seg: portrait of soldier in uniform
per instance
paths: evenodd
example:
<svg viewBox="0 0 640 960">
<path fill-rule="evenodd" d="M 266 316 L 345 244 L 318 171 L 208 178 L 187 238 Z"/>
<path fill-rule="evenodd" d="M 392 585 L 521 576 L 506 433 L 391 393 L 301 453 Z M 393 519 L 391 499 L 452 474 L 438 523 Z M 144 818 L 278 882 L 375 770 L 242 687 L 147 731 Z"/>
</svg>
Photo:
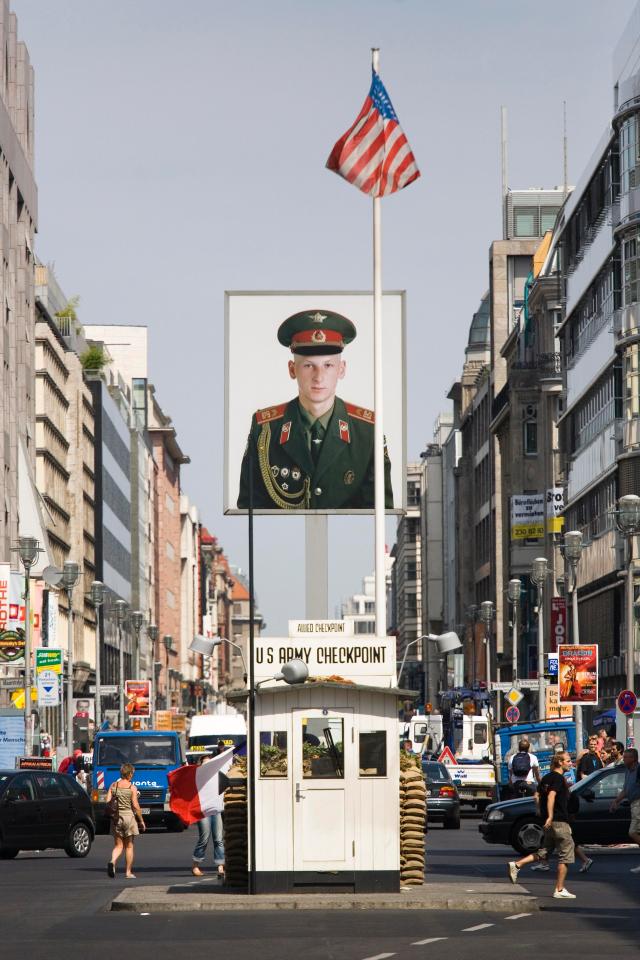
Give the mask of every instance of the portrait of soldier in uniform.
<svg viewBox="0 0 640 960">
<path fill-rule="evenodd" d="M 248 509 L 250 490 L 250 457 L 253 479 L 253 508 L 261 510 L 374 509 L 374 412 L 337 396 L 338 382 L 346 377 L 346 364 L 342 350 L 356 338 L 356 329 L 351 320 L 333 311 L 312 309 L 289 316 L 278 328 L 278 341 L 292 353 L 288 363 L 289 377 L 297 382 L 297 396 L 290 401 L 258 410 L 253 415 L 241 471 L 237 508 Z M 385 508 L 393 508 L 390 461 L 385 443 Z"/>
</svg>

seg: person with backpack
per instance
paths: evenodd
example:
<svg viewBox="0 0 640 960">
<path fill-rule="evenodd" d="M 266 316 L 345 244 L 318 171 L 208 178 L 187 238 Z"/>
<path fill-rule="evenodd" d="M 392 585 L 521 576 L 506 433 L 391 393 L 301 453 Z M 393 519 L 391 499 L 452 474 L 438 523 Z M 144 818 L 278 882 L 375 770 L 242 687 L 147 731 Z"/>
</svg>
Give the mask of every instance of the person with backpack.
<svg viewBox="0 0 640 960">
<path fill-rule="evenodd" d="M 526 739 L 520 739 L 518 752 L 511 757 L 508 762 L 509 780 L 514 795 L 530 794 L 534 792 L 534 784 L 540 784 L 540 772 L 538 759 L 530 750 L 530 742 Z"/>
</svg>

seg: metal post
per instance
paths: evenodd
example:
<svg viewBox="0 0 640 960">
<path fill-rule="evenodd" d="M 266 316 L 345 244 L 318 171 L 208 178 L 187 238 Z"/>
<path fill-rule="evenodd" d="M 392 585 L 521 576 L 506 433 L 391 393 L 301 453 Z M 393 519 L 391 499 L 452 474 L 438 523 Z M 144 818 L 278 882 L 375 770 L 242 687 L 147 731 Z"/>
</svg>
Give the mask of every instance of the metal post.
<svg viewBox="0 0 640 960">
<path fill-rule="evenodd" d="M 25 590 L 24 594 L 25 604 L 25 659 L 24 682 L 25 701 L 24 708 L 24 723 L 25 731 L 24 735 L 25 745 L 25 755 L 31 755 L 33 747 L 31 699 L 31 622 L 30 599 L 30 566 L 25 565 Z"/>
<path fill-rule="evenodd" d="M 518 620 L 519 606 L 518 602 L 514 602 L 513 606 L 512 649 L 512 680 L 514 684 L 517 682 L 518 672 Z"/>
<path fill-rule="evenodd" d="M 74 747 L 73 728 L 73 669 L 74 661 L 73 638 L 74 621 L 73 602 L 73 586 L 66 589 L 68 601 L 68 663 L 67 686 L 66 723 L 66 737 L 68 756 L 72 756 Z"/>
<path fill-rule="evenodd" d="M 538 687 L 538 721 L 543 720 L 546 710 L 544 670 L 544 605 L 543 582 L 538 583 Z"/>
<path fill-rule="evenodd" d="M 323 515 L 312 515 L 305 518 L 305 616 L 309 619 L 328 619 L 328 517 Z"/>
<path fill-rule="evenodd" d="M 626 622 L 626 685 L 628 690 L 634 691 L 635 677 L 634 650 L 634 573 L 633 550 L 633 536 L 628 536 L 628 562 L 626 596 Z M 634 742 L 634 724 L 633 713 L 626 716 L 626 747 L 631 748 L 637 746 Z"/>
<path fill-rule="evenodd" d="M 101 665 L 100 661 L 101 651 L 101 604 L 96 604 L 96 642 L 95 655 L 96 659 L 95 674 L 95 729 L 96 733 L 100 729 L 101 723 Z"/>
<path fill-rule="evenodd" d="M 124 689 L 124 661 L 123 638 L 122 624 L 119 621 L 118 626 L 119 665 L 119 725 L 121 730 L 125 730 Z"/>
<path fill-rule="evenodd" d="M 256 699 L 255 674 L 255 642 L 254 619 L 255 606 L 254 585 L 254 552 L 253 475 L 254 468 L 253 455 L 253 446 L 249 444 L 249 487 L 248 524 L 249 605 L 249 688 L 248 711 L 248 794 L 249 832 L 249 894 L 256 894 L 256 848 L 255 773 L 256 769 L 255 758 L 255 721 Z"/>
<path fill-rule="evenodd" d="M 580 640 L 579 629 L 578 597 L 577 590 L 577 568 L 573 565 L 572 594 L 572 644 L 579 644 Z M 582 749 L 584 743 L 583 734 L 583 717 L 581 705 L 577 704 L 574 707 L 574 713 L 576 729 L 576 747 L 578 751 Z"/>
</svg>

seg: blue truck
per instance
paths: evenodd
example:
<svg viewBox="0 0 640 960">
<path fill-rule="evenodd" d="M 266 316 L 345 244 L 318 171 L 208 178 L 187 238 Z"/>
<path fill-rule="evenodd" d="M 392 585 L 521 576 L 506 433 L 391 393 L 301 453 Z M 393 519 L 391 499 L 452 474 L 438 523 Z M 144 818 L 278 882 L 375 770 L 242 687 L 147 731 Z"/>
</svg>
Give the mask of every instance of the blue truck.
<svg viewBox="0 0 640 960">
<path fill-rule="evenodd" d="M 498 786 L 500 791 L 509 784 L 508 762 L 518 751 L 518 744 L 521 739 L 527 739 L 530 744 L 530 749 L 537 757 L 540 767 L 540 772 L 542 776 L 549 772 L 551 759 L 555 751 L 560 747 L 571 754 L 575 760 L 576 754 L 576 730 L 574 720 L 568 719 L 516 724 L 501 724 L 494 727 L 495 749 L 495 762 Z"/>
<path fill-rule="evenodd" d="M 105 807 L 106 795 L 111 784 L 120 777 L 120 766 L 125 763 L 131 763 L 135 769 L 133 780 L 139 791 L 139 801 L 147 826 L 163 826 L 171 831 L 179 832 L 184 829 L 182 821 L 170 811 L 168 777 L 170 772 L 183 765 L 182 745 L 178 733 L 170 731 L 117 731 L 99 731 L 95 736 L 91 778 L 91 797 L 97 833 L 108 833 L 111 825 Z"/>
</svg>

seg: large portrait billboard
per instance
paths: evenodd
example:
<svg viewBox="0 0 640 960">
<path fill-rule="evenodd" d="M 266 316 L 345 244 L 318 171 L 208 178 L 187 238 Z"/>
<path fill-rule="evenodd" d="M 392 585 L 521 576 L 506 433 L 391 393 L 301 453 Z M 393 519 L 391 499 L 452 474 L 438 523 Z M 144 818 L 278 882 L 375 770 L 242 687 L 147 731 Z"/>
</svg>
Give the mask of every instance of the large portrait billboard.
<svg viewBox="0 0 640 960">
<path fill-rule="evenodd" d="M 320 292 L 227 292 L 226 297 L 225 470 L 224 511 L 229 514 L 247 511 L 251 497 L 255 513 L 372 513 L 374 508 L 374 457 L 373 298 L 370 293 Z M 383 379 L 385 455 L 385 506 L 388 512 L 404 510 L 406 485 L 404 292 L 383 294 Z"/>
<path fill-rule="evenodd" d="M 559 704 L 577 704 L 596 705 L 598 701 L 598 644 L 574 644 L 569 645 L 561 644 L 558 648 L 558 670 Z"/>
</svg>

